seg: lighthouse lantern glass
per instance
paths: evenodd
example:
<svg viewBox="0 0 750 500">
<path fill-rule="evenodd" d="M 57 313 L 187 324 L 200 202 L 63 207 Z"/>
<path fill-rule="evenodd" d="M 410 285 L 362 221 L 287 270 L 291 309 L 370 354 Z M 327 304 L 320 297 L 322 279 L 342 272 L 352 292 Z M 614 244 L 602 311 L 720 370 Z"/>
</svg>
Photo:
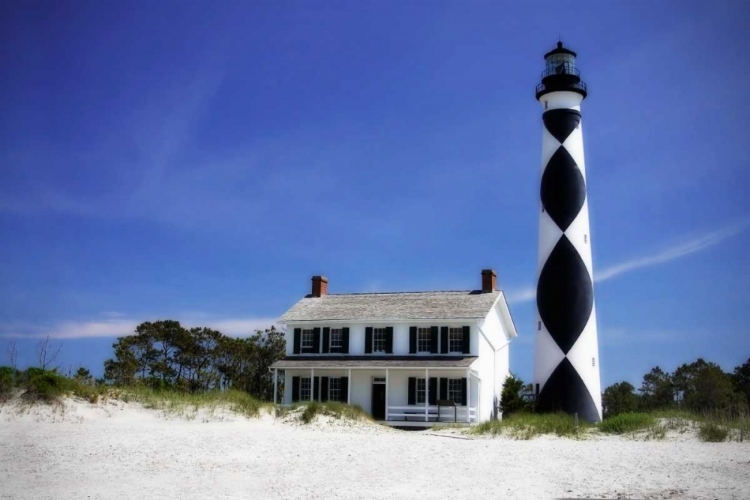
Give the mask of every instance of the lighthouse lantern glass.
<svg viewBox="0 0 750 500">
<path fill-rule="evenodd" d="M 550 54 L 546 59 L 546 75 L 559 74 L 575 74 L 575 58 L 573 55 L 564 53 Z"/>
</svg>

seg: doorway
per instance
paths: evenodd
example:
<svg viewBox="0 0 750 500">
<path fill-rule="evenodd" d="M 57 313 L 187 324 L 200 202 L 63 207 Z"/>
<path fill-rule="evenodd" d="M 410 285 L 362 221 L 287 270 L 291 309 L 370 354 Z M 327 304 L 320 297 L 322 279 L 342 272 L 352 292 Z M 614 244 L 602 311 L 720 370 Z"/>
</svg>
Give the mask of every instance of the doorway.
<svg viewBox="0 0 750 500">
<path fill-rule="evenodd" d="M 386 406 L 386 386 L 384 382 L 374 380 L 372 386 L 372 403 L 371 407 L 372 411 L 372 416 L 374 420 L 385 420 Z"/>
</svg>

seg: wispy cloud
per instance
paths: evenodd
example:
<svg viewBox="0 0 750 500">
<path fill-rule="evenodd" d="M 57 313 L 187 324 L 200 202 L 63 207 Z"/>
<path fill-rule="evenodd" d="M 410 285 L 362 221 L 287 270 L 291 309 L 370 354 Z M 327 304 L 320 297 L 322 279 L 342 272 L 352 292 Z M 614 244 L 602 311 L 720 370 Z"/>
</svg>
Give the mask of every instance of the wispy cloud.
<svg viewBox="0 0 750 500">
<path fill-rule="evenodd" d="M 144 321 L 130 318 L 114 317 L 115 318 L 60 322 L 52 325 L 10 325 L 0 326 L 0 338 L 44 338 L 48 336 L 53 339 L 72 339 L 114 337 L 127 335 L 133 333 L 137 325 Z M 249 336 L 257 330 L 263 330 L 275 324 L 275 318 L 252 317 L 248 318 L 216 318 L 212 319 L 202 318 L 190 318 L 180 322 L 184 327 L 207 326 L 228 335 L 239 337 Z"/>
<path fill-rule="evenodd" d="M 746 230 L 750 225 L 750 218 L 715 231 L 709 232 L 679 243 L 661 250 L 653 254 L 631 259 L 606 267 L 602 270 L 595 273 L 594 281 L 600 283 L 635 270 L 666 263 L 709 248 L 714 246 Z M 536 295 L 535 287 L 525 287 L 509 293 L 509 303 L 523 303 L 533 300 Z"/>
<path fill-rule="evenodd" d="M 743 232 L 750 224 L 750 220 L 745 220 L 739 223 L 697 237 L 662 250 L 655 254 L 633 259 L 607 267 L 600 271 L 595 273 L 595 282 L 602 282 L 631 271 L 642 268 L 669 262 L 714 246 L 729 238 Z"/>
</svg>

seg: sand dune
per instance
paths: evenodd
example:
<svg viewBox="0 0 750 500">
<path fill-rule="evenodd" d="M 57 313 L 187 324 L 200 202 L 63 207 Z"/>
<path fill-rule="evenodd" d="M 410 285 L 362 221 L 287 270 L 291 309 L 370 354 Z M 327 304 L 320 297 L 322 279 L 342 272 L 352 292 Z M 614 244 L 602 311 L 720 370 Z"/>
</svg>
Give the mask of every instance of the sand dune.
<svg viewBox="0 0 750 500">
<path fill-rule="evenodd" d="M 440 498 L 463 499 L 609 498 L 750 499 L 750 446 L 746 443 L 702 443 L 693 438 L 661 441 L 638 441 L 609 436 L 579 441 L 549 437 L 520 442 L 506 438 L 472 438 L 452 432 L 402 432 L 374 425 L 325 419 L 304 426 L 291 419 L 275 419 L 269 415 L 249 420 L 226 411 L 202 411 L 170 416 L 135 404 L 115 401 L 93 405 L 83 401 L 66 400 L 63 405 L 26 407 L 10 404 L 0 407 L 0 499 L 212 498 L 303 499 L 341 499 Z"/>
</svg>

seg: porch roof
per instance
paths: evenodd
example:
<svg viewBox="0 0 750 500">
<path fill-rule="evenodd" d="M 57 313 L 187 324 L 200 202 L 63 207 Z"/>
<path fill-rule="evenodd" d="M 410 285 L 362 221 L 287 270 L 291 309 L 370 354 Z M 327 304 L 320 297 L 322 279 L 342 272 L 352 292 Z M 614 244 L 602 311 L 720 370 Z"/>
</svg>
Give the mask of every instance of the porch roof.
<svg viewBox="0 0 750 500">
<path fill-rule="evenodd" d="M 270 368 L 279 369 L 302 369 L 313 368 L 317 369 L 356 368 L 399 368 L 403 369 L 416 368 L 467 368 L 476 360 L 477 356 L 389 356 L 299 356 L 287 357 L 272 364 Z"/>
</svg>

